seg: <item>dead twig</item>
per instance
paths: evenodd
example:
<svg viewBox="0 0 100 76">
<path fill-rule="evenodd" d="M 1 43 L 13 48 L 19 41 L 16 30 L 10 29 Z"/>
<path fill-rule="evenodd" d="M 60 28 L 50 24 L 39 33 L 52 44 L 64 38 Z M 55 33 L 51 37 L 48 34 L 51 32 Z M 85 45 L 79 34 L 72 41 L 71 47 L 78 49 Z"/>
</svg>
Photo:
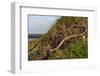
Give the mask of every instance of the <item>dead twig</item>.
<svg viewBox="0 0 100 76">
<path fill-rule="evenodd" d="M 60 48 L 64 42 L 72 38 L 74 38 L 80 36 L 81 36 L 87 32 L 87 29 L 86 31 L 80 34 L 73 35 L 66 37 L 61 41 L 57 47 L 49 51 L 55 51 L 55 50 Z"/>
</svg>

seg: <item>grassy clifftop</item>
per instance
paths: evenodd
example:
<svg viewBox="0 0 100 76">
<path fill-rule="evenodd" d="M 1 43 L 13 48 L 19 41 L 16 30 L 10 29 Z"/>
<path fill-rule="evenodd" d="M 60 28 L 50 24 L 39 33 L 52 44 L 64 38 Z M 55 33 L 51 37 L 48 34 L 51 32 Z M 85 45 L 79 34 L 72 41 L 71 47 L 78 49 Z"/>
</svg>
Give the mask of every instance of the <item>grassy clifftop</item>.
<svg viewBox="0 0 100 76">
<path fill-rule="evenodd" d="M 58 19 L 51 29 L 44 35 L 39 39 L 35 40 L 33 40 L 29 43 L 28 44 L 28 60 L 38 60 L 53 59 L 67 59 L 71 58 L 69 59 L 76 58 L 86 58 L 88 57 L 87 42 L 87 32 L 83 33 L 85 34 L 79 35 L 82 33 L 87 30 L 88 24 L 88 18 L 86 17 L 67 17 L 63 16 L 59 19 Z M 65 40 L 64 39 L 69 37 L 69 39 Z M 60 47 L 59 46 L 58 48 L 59 44 L 61 44 Z M 75 36 L 75 37 L 72 36 L 76 35 Z M 70 38 L 71 37 L 73 38 Z M 56 48 L 58 49 L 55 49 Z"/>
</svg>

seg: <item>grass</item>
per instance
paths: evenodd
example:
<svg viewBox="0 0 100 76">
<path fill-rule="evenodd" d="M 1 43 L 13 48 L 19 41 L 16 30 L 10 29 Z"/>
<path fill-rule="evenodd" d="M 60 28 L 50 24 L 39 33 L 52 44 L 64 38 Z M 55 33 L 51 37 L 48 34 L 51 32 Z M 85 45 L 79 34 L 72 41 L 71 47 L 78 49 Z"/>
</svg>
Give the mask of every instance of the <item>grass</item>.
<svg viewBox="0 0 100 76">
<path fill-rule="evenodd" d="M 68 47 L 66 47 L 63 49 L 62 50 L 60 49 L 57 50 L 53 53 L 51 55 L 48 59 L 68 59 L 81 58 L 88 58 L 88 51 L 87 47 L 88 49 L 87 45 L 87 41 L 84 41 L 80 40 L 79 42 L 72 44 Z"/>
<path fill-rule="evenodd" d="M 46 54 L 46 52 L 42 50 L 40 50 L 37 48 L 33 48 L 36 49 L 34 51 L 34 55 L 29 57 L 31 61 L 32 60 L 40 60 L 44 55 L 45 57 L 46 55 L 47 57 L 45 58 L 49 60 L 58 59 L 74 59 L 78 58 L 76 59 L 83 58 L 88 58 L 88 48 L 86 39 L 85 41 L 81 39 L 81 40 L 78 41 L 78 42 L 71 44 L 70 45 L 65 47 L 66 48 L 60 49 L 58 49 L 53 52 L 49 53 L 49 55 L 48 56 Z M 46 60 L 44 59 L 42 59 L 43 60 Z M 33 43 L 34 45 L 34 42 Z M 37 49 L 37 52 L 36 50 Z"/>
</svg>

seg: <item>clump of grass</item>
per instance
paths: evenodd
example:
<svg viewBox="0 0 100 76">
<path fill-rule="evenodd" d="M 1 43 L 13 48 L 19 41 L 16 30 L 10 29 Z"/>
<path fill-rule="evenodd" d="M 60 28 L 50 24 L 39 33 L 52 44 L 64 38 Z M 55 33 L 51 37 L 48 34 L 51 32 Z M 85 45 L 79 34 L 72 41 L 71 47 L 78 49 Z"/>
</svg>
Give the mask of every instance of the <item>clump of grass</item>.
<svg viewBox="0 0 100 76">
<path fill-rule="evenodd" d="M 66 47 L 63 49 L 54 50 L 56 51 L 52 53 L 51 56 L 48 57 L 48 59 L 69 59 L 82 58 L 88 58 L 88 51 L 87 47 L 88 49 L 87 45 L 87 41 L 80 40 L 79 42 L 72 44 L 68 47 Z"/>
<path fill-rule="evenodd" d="M 72 54 L 71 56 L 70 54 L 71 58 L 88 58 L 88 50 L 87 41 L 80 40 L 78 43 L 72 44 L 72 45 L 68 47 L 68 51 L 73 53 Z"/>
</svg>

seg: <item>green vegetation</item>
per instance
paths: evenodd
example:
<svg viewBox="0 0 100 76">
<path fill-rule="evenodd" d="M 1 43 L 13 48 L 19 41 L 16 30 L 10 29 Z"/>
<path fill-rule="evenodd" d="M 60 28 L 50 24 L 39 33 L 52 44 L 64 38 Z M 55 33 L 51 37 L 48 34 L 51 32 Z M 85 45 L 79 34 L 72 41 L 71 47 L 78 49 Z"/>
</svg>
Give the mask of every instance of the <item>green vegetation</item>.
<svg viewBox="0 0 100 76">
<path fill-rule="evenodd" d="M 28 43 L 28 60 L 45 60 L 60 59 L 68 59 L 83 58 L 88 58 L 88 54 L 87 35 L 88 33 L 87 32 L 81 35 L 78 34 L 80 34 L 87 30 L 88 22 L 88 18 L 86 17 L 66 17 L 62 16 L 61 18 L 57 20 L 57 21 L 51 29 L 44 35 L 39 39 L 35 40 L 32 40 L 32 41 Z M 67 40 L 62 42 L 62 44 L 61 42 L 63 39 L 73 35 L 77 35 L 77 36 L 70 38 Z M 59 48 L 57 48 L 60 43 L 61 44 Z"/>
<path fill-rule="evenodd" d="M 80 42 L 75 43 L 69 46 L 70 47 L 66 47 L 62 50 L 60 49 L 57 50 L 49 56 L 49 59 L 67 59 L 65 58 L 69 59 L 82 58 L 87 58 L 88 56 L 87 45 L 87 41 L 83 42 L 85 41 L 80 40 Z"/>
</svg>

